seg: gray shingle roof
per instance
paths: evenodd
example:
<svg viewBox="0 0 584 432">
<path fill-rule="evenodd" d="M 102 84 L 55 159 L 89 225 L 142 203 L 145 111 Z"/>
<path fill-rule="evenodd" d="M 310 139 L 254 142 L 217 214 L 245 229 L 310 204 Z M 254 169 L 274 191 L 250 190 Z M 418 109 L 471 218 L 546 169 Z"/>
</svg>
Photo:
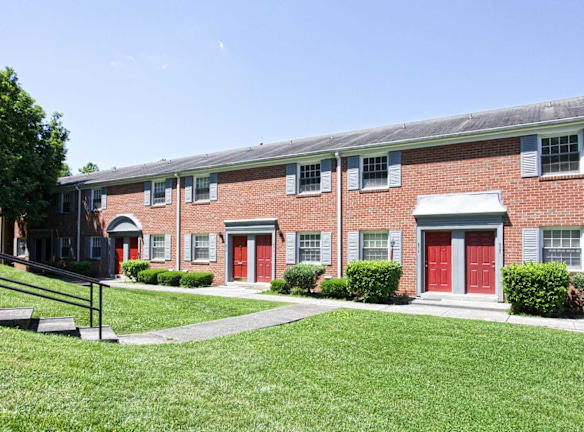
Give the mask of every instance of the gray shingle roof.
<svg viewBox="0 0 584 432">
<path fill-rule="evenodd" d="M 204 169 L 210 169 L 252 162 L 293 157 L 307 154 L 331 152 L 378 144 L 396 145 L 402 142 L 444 137 L 462 134 L 477 134 L 503 128 L 516 128 L 535 124 L 572 119 L 584 119 L 584 96 L 555 101 L 482 112 L 414 122 L 394 125 L 295 140 L 263 145 L 259 145 L 212 153 L 144 164 L 61 178 L 57 181 L 60 186 L 87 185 L 141 178 Z"/>
</svg>

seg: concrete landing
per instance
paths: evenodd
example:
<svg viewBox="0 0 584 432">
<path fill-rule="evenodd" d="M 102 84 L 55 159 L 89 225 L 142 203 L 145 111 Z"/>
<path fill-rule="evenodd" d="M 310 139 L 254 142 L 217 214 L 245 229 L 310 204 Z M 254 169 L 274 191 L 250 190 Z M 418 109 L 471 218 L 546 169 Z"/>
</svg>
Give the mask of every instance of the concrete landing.
<svg viewBox="0 0 584 432">
<path fill-rule="evenodd" d="M 23 329 L 28 329 L 30 325 L 32 317 L 33 311 L 33 307 L 25 307 L 21 308 L 10 308 L 0 309 L 0 326 L 11 327 L 15 327 Z"/>
<path fill-rule="evenodd" d="M 39 333 L 50 333 L 68 335 L 76 335 L 77 329 L 73 317 L 58 317 L 56 318 L 47 318 L 33 319 L 31 323 L 31 329 Z"/>
</svg>

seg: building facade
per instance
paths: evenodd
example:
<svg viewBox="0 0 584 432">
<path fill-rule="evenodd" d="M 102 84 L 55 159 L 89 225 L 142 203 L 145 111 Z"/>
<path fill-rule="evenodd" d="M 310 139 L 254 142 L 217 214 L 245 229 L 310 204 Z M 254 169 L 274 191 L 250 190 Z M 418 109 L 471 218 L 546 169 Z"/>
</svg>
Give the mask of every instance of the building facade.
<svg viewBox="0 0 584 432">
<path fill-rule="evenodd" d="M 91 260 L 96 276 L 119 275 L 121 261 L 139 258 L 150 260 L 153 267 L 214 272 L 217 285 L 233 281 L 266 282 L 281 277 L 286 268 L 300 261 L 327 265 L 326 276 L 339 277 L 348 262 L 360 259 L 391 259 L 404 265 L 400 289 L 413 296 L 431 292 L 492 296 L 503 301 L 499 268 L 510 263 L 530 260 L 566 262 L 570 270 L 582 271 L 582 239 L 584 223 L 584 165 L 583 161 L 584 97 L 559 101 L 274 144 L 69 177 L 61 179 L 45 223 L 22 232 L 15 227 L 14 253 L 37 261 L 58 260 Z"/>
</svg>

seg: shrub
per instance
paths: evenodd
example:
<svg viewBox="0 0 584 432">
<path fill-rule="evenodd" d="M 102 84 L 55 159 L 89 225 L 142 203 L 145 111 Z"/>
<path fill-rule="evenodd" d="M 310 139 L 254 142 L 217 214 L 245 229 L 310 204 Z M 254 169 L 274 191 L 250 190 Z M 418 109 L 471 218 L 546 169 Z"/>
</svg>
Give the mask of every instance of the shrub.
<svg viewBox="0 0 584 432">
<path fill-rule="evenodd" d="M 327 269 L 324 265 L 308 264 L 298 264 L 286 269 L 283 275 L 284 279 L 291 291 L 294 288 L 298 288 L 306 292 L 310 293 L 315 286 L 319 276 L 323 275 Z"/>
<path fill-rule="evenodd" d="M 346 268 L 346 274 L 348 281 L 348 287 L 349 293 L 361 298 L 366 302 L 370 301 L 375 302 L 386 301 L 397 291 L 402 272 L 402 267 L 399 263 L 392 261 L 355 261 L 348 264 Z"/>
<path fill-rule="evenodd" d="M 289 290 L 285 280 L 280 279 L 276 279 L 271 281 L 270 286 L 270 290 L 278 293 L 285 294 L 289 293 Z"/>
<path fill-rule="evenodd" d="M 512 313 L 527 313 L 536 315 L 547 316 L 558 314 L 563 311 L 564 305 L 568 295 L 569 285 L 569 273 L 565 264 L 555 263 L 535 263 L 531 262 L 523 265 L 514 264 L 502 268 L 503 288 L 507 299 L 511 305 Z"/>
<path fill-rule="evenodd" d="M 128 260 L 121 263 L 121 268 L 124 275 L 134 281 L 137 281 L 138 273 L 142 271 L 150 269 L 150 264 L 148 261 L 138 260 Z"/>
<path fill-rule="evenodd" d="M 166 272 L 169 270 L 163 269 L 149 269 L 145 270 L 139 272 L 137 278 L 138 282 L 151 285 L 158 285 L 158 275 Z"/>
<path fill-rule="evenodd" d="M 583 306 L 584 296 L 584 273 L 576 273 L 571 275 L 571 282 L 573 286 L 573 289 L 568 300 L 569 306 L 573 309 L 582 310 Z"/>
<path fill-rule="evenodd" d="M 332 278 L 321 282 L 322 295 L 338 298 L 345 298 L 349 297 L 348 282 L 346 278 Z"/>
<path fill-rule="evenodd" d="M 180 284 L 182 278 L 186 273 L 179 271 L 167 271 L 162 273 L 158 274 L 158 283 L 162 285 L 178 287 Z"/>
<path fill-rule="evenodd" d="M 195 272 L 193 273 L 184 273 L 180 281 L 180 286 L 189 288 L 206 287 L 211 286 L 213 282 L 214 277 L 213 273 L 207 272 Z"/>
<path fill-rule="evenodd" d="M 47 260 L 49 261 L 44 261 L 41 263 L 51 267 L 60 268 L 58 269 L 63 269 L 64 267 L 63 263 L 58 261 L 52 260 Z"/>
<path fill-rule="evenodd" d="M 88 261 L 81 261 L 79 262 L 73 261 L 69 263 L 68 268 L 71 272 L 77 273 L 83 275 L 88 276 L 91 271 L 92 265 L 92 263 Z"/>
</svg>

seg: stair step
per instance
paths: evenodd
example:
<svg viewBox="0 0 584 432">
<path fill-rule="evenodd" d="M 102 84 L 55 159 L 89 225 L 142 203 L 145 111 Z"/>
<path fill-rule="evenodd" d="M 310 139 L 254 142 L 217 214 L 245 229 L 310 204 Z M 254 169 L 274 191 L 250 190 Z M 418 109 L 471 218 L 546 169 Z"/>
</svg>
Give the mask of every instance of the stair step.
<svg viewBox="0 0 584 432">
<path fill-rule="evenodd" d="M 77 329 L 73 317 L 56 317 L 52 318 L 47 318 L 33 319 L 31 323 L 31 329 L 37 332 L 42 333 L 51 333 L 67 335 L 77 335 Z"/>
<path fill-rule="evenodd" d="M 79 337 L 84 340 L 93 341 L 99 341 L 99 327 L 78 327 L 77 329 Z M 118 343 L 118 337 L 113 331 L 110 326 L 102 326 L 102 341 L 109 342 Z"/>
<path fill-rule="evenodd" d="M 23 329 L 27 329 L 30 327 L 33 311 L 33 307 L 24 307 L 22 308 L 12 308 L 0 309 L 0 326 L 9 327 L 17 327 Z"/>
</svg>

